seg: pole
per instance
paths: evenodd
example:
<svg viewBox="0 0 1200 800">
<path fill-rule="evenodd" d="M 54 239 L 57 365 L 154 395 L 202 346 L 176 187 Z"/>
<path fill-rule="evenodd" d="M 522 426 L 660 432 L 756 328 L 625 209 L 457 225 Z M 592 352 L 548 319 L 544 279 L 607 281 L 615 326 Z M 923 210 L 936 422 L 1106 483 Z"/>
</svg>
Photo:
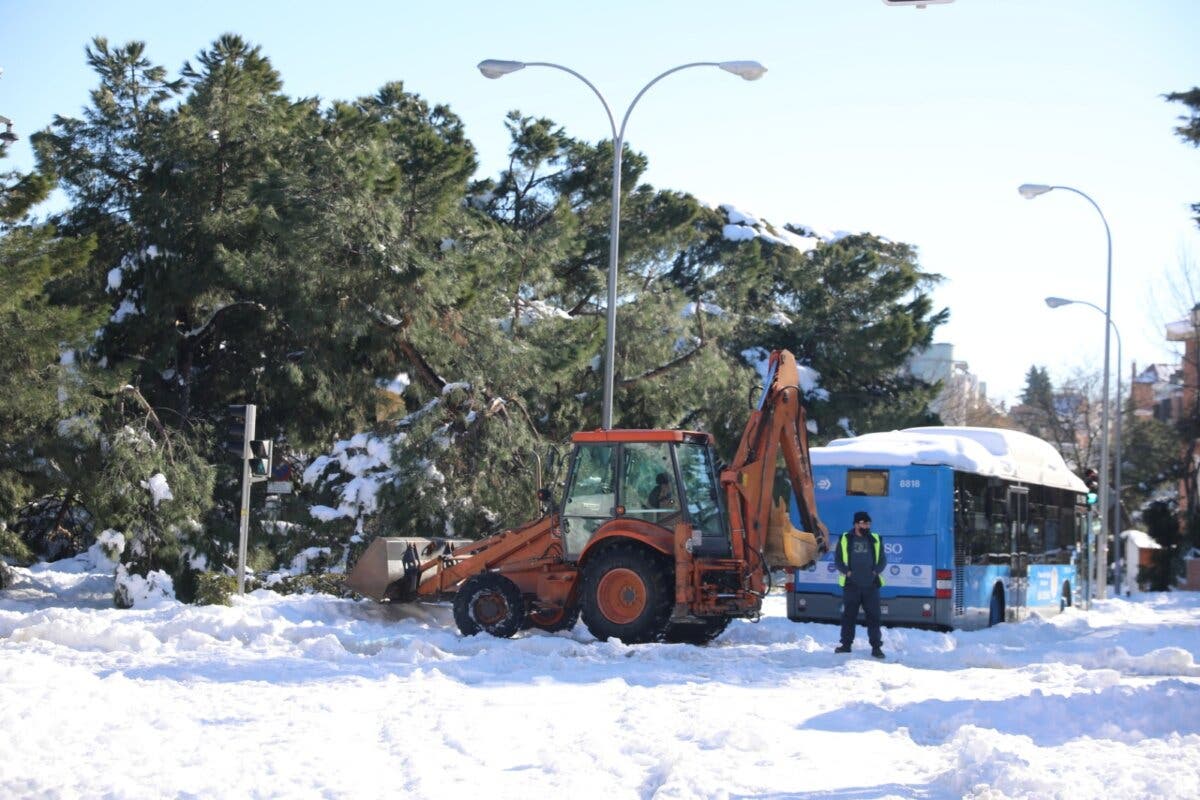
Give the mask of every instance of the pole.
<svg viewBox="0 0 1200 800">
<path fill-rule="evenodd" d="M 1069 186 L 1056 185 L 1048 187 L 1038 187 L 1042 192 L 1060 188 L 1075 193 L 1088 201 L 1099 215 L 1105 229 L 1107 250 L 1106 263 L 1106 297 L 1104 309 L 1105 321 L 1102 410 L 1101 460 L 1099 503 L 1101 511 L 1101 530 L 1097 549 L 1098 575 L 1096 590 L 1099 599 L 1106 599 L 1107 575 L 1107 541 L 1110 530 L 1109 501 L 1110 488 L 1109 467 L 1109 438 L 1110 370 L 1111 348 L 1110 342 L 1112 285 L 1112 248 L 1111 233 L 1106 218 L 1097 203 L 1086 193 Z"/>
<path fill-rule="evenodd" d="M 1046 302 L 1052 309 L 1069 304 L 1077 304 L 1087 306 L 1105 315 L 1108 327 L 1116 337 L 1118 365 L 1116 385 L 1116 393 L 1118 406 L 1115 424 L 1115 437 L 1116 441 L 1114 473 L 1114 482 L 1116 487 L 1115 500 L 1115 511 L 1118 537 L 1121 524 L 1121 499 L 1122 425 L 1123 407 L 1122 378 L 1123 364 L 1122 343 L 1119 329 L 1103 309 L 1091 302 L 1053 297 L 1047 297 Z M 1106 518 L 1108 514 L 1106 507 L 1101 507 Z M 1107 426 L 1105 426 L 1105 435 L 1107 435 Z M 1104 389 L 1107 391 L 1107 380 Z"/>
<path fill-rule="evenodd" d="M 479 65 L 485 76 L 494 78 L 515 70 L 531 66 L 549 67 L 568 73 L 586 84 L 600 101 L 607 116 L 612 134 L 614 151 L 613 158 L 611 214 L 610 221 L 610 241 L 607 282 L 606 336 L 602 398 L 601 428 L 608 430 L 612 428 L 615 367 L 616 315 L 621 191 L 621 176 L 625 128 L 633 108 L 648 89 L 666 76 L 685 69 L 703 66 L 718 66 L 750 80 L 756 79 L 766 70 L 755 62 L 693 62 L 668 69 L 651 80 L 638 92 L 624 114 L 620 128 L 616 126 L 610 107 L 603 95 L 586 77 L 570 68 L 552 62 L 513 62 L 488 60 Z M 756 66 L 758 71 L 749 76 L 736 67 Z"/>
<path fill-rule="evenodd" d="M 241 460 L 243 468 L 241 500 L 240 507 L 237 579 L 239 596 L 244 594 L 248 539 L 249 510 L 251 481 L 249 460 L 244 452 Z M 255 429 L 256 406 L 247 404 L 245 408 L 245 418 L 244 437 L 247 448 L 254 435 Z"/>
<path fill-rule="evenodd" d="M 1122 391 L 1122 379 L 1123 363 L 1121 337 L 1115 325 L 1110 322 L 1113 332 L 1116 336 L 1117 342 L 1117 355 L 1118 365 L 1116 381 L 1116 391 L 1117 405 L 1115 423 L 1115 457 L 1114 472 L 1115 498 L 1114 509 L 1116 529 L 1114 533 L 1114 546 L 1120 548 L 1120 535 L 1122 526 L 1121 503 L 1122 433 L 1122 419 L 1124 411 L 1124 405 Z M 1121 576 L 1114 574 L 1117 596 L 1120 597 Z M 1124 569 L 1129 570 L 1128 560 L 1124 559 Z M 1119 560 L 1115 556 L 1114 561 Z M 1117 553 L 1122 552 L 1118 549 Z"/>
<path fill-rule="evenodd" d="M 1111 521 L 1109 507 L 1109 497 L 1110 491 L 1108 471 L 1109 467 L 1109 414 L 1110 338 L 1112 324 L 1111 313 L 1112 285 L 1112 250 L 1111 235 L 1108 224 L 1098 205 L 1088 195 L 1082 195 L 1089 200 L 1100 216 L 1106 233 L 1106 271 L 1105 336 L 1103 381 L 1104 393 L 1102 405 L 1102 420 L 1103 430 L 1101 460 L 1102 464 L 1101 481 L 1101 499 L 1103 514 L 1098 556 L 1099 575 L 1098 584 L 1099 599 L 1106 600 L 1107 592 L 1108 539 L 1111 531 Z"/>
</svg>

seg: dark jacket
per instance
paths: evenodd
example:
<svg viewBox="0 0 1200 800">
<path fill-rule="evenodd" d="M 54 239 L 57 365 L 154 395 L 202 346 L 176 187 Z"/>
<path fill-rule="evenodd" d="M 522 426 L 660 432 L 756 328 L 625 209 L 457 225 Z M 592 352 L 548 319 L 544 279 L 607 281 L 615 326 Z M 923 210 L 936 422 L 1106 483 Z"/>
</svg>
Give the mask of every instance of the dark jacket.
<svg viewBox="0 0 1200 800">
<path fill-rule="evenodd" d="M 881 536 L 873 531 L 862 537 L 857 537 L 852 529 L 843 533 L 835 549 L 835 566 L 841 574 L 839 584 L 844 585 L 847 580 L 861 587 L 883 586 L 882 574 L 887 562 Z"/>
</svg>

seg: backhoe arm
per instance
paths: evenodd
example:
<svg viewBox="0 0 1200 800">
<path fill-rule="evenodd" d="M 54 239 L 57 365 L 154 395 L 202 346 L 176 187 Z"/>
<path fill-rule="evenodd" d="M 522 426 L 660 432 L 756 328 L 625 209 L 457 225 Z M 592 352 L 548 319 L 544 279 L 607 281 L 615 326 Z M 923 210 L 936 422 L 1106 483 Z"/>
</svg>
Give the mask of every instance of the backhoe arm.
<svg viewBox="0 0 1200 800">
<path fill-rule="evenodd" d="M 751 413 L 733 462 L 720 476 L 725 491 L 733 530 L 733 549 L 735 558 L 762 561 L 768 548 L 768 532 L 771 522 L 778 457 L 782 455 L 804 530 L 812 535 L 814 549 L 824 553 L 828 547 L 828 531 L 818 517 L 807 437 L 806 415 L 801 400 L 798 369 L 793 355 L 785 349 L 772 352 L 768 366 L 768 381 L 758 408 Z M 762 570 L 754 570 L 753 581 L 761 592 Z"/>
</svg>

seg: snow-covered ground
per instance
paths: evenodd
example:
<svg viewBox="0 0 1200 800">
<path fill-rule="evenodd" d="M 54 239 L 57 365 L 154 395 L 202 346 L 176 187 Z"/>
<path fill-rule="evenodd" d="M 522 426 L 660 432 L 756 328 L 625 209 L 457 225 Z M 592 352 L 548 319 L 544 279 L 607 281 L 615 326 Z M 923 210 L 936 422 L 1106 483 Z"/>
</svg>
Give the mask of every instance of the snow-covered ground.
<svg viewBox="0 0 1200 800">
<path fill-rule="evenodd" d="M 194 607 L 163 599 L 129 610 L 111 609 L 111 564 L 94 555 L 16 572 L 16 584 L 0 594 L 0 797 L 215 798 L 225 797 L 468 798 L 910 797 L 1200 798 L 1200 596 L 1178 593 L 1109 600 L 1091 610 L 977 632 L 948 634 L 885 628 L 886 662 L 869 658 L 861 629 L 855 654 L 837 657 L 835 627 L 788 622 L 782 597 L 771 597 L 761 623 L 735 622 L 712 646 L 599 644 L 580 625 L 571 633 L 530 632 L 512 640 L 459 636 L 444 606 L 388 607 L 319 595 L 283 597 L 260 591 L 227 607 Z"/>
</svg>

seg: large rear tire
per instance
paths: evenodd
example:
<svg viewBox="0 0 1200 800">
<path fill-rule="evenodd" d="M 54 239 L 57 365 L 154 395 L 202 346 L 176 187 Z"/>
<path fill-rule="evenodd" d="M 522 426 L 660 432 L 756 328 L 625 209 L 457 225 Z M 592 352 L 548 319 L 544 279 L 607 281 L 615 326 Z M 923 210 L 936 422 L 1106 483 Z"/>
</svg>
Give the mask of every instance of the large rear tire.
<svg viewBox="0 0 1200 800">
<path fill-rule="evenodd" d="M 583 569 L 582 615 L 588 630 L 598 639 L 616 638 L 627 644 L 652 642 L 663 638 L 671 612 L 674 582 L 666 559 L 642 546 L 624 542 L 614 545 L 593 557 Z"/>
<path fill-rule="evenodd" d="M 519 588 L 505 576 L 492 572 L 484 572 L 473 576 L 465 581 L 454 597 L 453 610 L 455 621 L 463 636 L 471 636 L 483 631 L 500 638 L 509 638 L 519 631 L 525 615 L 525 605 Z"/>
<path fill-rule="evenodd" d="M 730 618 L 725 616 L 711 618 L 701 623 L 678 623 L 670 625 L 667 629 L 665 635 L 665 641 L 672 643 L 682 643 L 696 645 L 704 645 L 714 640 L 726 629 L 730 622 Z"/>
</svg>

